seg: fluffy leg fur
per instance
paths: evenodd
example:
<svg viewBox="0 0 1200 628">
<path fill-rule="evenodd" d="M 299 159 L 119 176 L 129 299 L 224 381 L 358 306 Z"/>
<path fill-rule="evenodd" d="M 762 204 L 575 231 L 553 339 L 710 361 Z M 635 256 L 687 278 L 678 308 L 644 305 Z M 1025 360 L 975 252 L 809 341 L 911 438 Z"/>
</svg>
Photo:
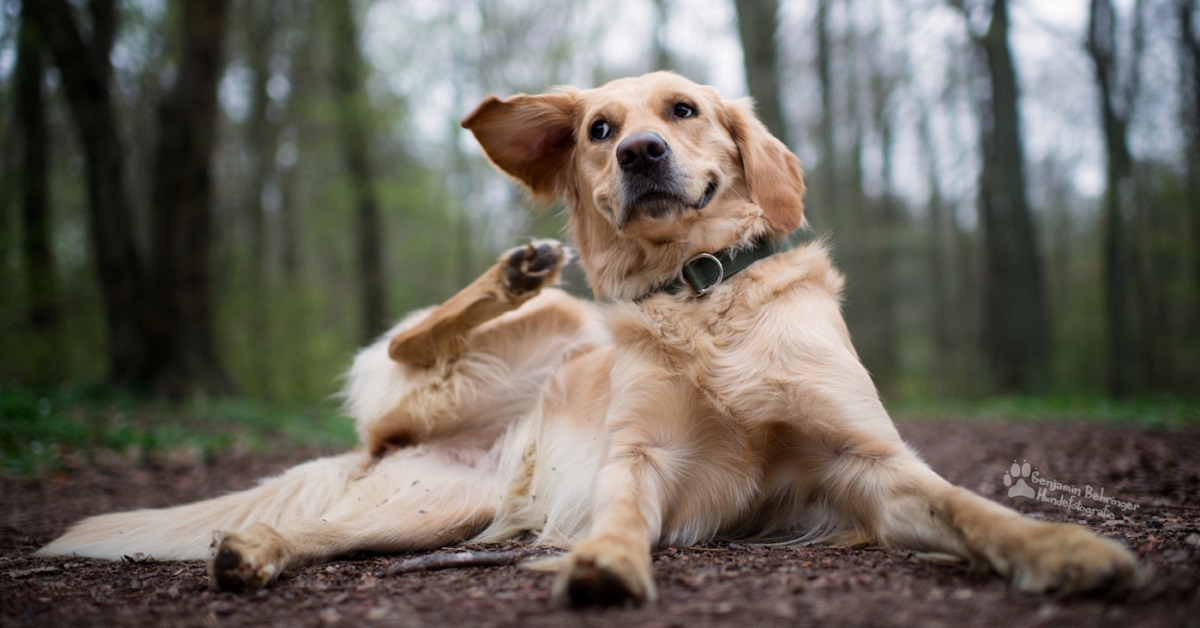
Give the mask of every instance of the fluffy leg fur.
<svg viewBox="0 0 1200 628">
<path fill-rule="evenodd" d="M 365 453 L 355 452 L 335 457 L 315 460 L 295 467 L 277 477 L 264 480 L 255 488 L 196 503 L 165 509 L 147 509 L 102 515 L 83 520 L 36 553 L 42 556 L 82 556 L 115 560 L 138 553 L 159 560 L 198 560 L 208 558 L 210 544 L 217 530 L 242 528 L 257 521 L 277 526 L 282 521 L 317 517 L 343 496 L 347 481 L 367 460 Z"/>
<path fill-rule="evenodd" d="M 875 522 L 875 534 L 886 546 L 931 550 L 960 555 L 1005 577 L 1018 589 L 1065 594 L 1102 590 L 1123 590 L 1133 583 L 1136 573 L 1136 562 L 1132 554 L 1120 544 L 1100 537 L 1078 525 L 1034 521 L 965 489 L 952 486 L 915 459 L 903 460 L 886 478 L 894 487 L 892 494 L 881 495 L 880 515 Z M 864 477 L 865 482 L 879 481 L 879 477 Z"/>
<path fill-rule="evenodd" d="M 671 472 L 673 468 L 671 444 L 686 441 L 687 426 L 696 420 L 690 392 L 669 372 L 654 366 L 653 360 L 632 351 L 620 355 L 613 371 L 622 373 L 613 380 L 613 393 L 605 422 L 606 457 L 593 487 L 591 531 L 570 553 L 555 585 L 555 597 L 578 606 L 616 603 L 627 600 L 639 602 L 656 598 L 649 551 L 661 540 L 663 532 L 664 505 L 670 501 L 667 496 L 676 488 Z M 654 422 L 646 422 L 646 416 L 654 416 Z"/>
<path fill-rule="evenodd" d="M 492 521 L 501 492 L 491 468 L 468 466 L 447 450 L 437 448 L 396 454 L 381 462 L 370 473 L 350 481 L 346 496 L 319 517 L 298 518 L 271 525 L 260 522 L 238 531 L 222 533 L 216 538 L 208 566 L 210 584 L 215 588 L 237 592 L 259 589 L 289 570 L 361 551 L 392 552 L 431 549 L 466 541 Z"/>
</svg>

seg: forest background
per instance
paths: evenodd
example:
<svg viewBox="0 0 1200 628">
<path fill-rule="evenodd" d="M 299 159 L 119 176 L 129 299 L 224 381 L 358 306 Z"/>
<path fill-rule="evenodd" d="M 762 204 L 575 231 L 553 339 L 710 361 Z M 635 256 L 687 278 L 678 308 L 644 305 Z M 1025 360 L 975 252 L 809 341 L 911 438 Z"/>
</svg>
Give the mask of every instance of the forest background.
<svg viewBox="0 0 1200 628">
<path fill-rule="evenodd" d="M 534 214 L 516 186 L 492 169 L 457 120 L 488 93 L 540 92 L 560 83 L 586 87 L 656 69 L 672 69 L 735 97 L 754 96 L 760 116 L 800 157 L 808 173 L 807 216 L 814 234 L 827 238 L 847 276 L 845 310 L 858 351 L 889 401 L 1027 396 L 1102 399 L 1195 399 L 1200 392 L 1200 0 L 455 0 L 0 0 L 0 384 L 10 392 L 92 387 L 163 399 L 237 397 L 291 405 L 327 403 L 355 351 L 406 311 L 442 300 L 470 281 L 504 249 L 537 236 L 562 236 L 557 208 Z M 587 294 L 585 279 L 575 274 L 572 289 Z"/>
</svg>

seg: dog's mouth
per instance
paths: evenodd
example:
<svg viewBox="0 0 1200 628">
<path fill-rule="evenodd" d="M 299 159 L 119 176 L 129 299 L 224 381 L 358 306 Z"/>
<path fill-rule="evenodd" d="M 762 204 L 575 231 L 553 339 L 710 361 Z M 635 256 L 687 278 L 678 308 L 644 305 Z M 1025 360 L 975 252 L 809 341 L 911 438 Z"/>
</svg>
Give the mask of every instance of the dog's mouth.
<svg viewBox="0 0 1200 628">
<path fill-rule="evenodd" d="M 705 208 L 713 198 L 718 188 L 718 184 L 716 180 L 710 180 L 707 185 L 701 197 L 692 207 L 697 210 L 701 210 Z"/>
<path fill-rule="evenodd" d="M 702 210 L 710 204 L 719 189 L 719 182 L 714 178 L 707 183 L 701 195 L 697 198 L 692 198 L 676 186 L 646 185 L 628 192 L 624 210 L 618 218 L 618 228 L 622 228 L 636 217 L 663 218 L 673 215 L 684 209 Z"/>
</svg>

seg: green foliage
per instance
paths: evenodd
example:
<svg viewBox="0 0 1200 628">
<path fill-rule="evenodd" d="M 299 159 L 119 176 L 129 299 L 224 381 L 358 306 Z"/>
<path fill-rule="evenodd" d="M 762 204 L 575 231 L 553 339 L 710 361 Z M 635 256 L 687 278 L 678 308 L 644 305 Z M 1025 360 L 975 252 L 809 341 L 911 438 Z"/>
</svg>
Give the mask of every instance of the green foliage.
<svg viewBox="0 0 1200 628">
<path fill-rule="evenodd" d="M 1121 400 L 1093 397 L 1003 397 L 974 400 L 936 399 L 911 399 L 889 404 L 889 409 L 898 420 L 1007 420 L 1030 421 L 1071 420 L 1129 424 L 1144 427 L 1161 428 L 1200 424 L 1200 400 L 1169 396 Z"/>
<path fill-rule="evenodd" d="M 333 449 L 351 447 L 355 441 L 352 425 L 329 403 L 301 409 L 267 404 L 244 399 L 198 400 L 180 406 L 140 401 L 131 396 L 104 389 L 60 389 L 41 393 L 26 389 L 0 385 L 0 472 L 22 474 L 64 469 L 114 454 L 140 463 L 168 456 L 202 460 L 217 452 L 234 448 L 252 451 L 275 451 L 298 447 Z"/>
</svg>

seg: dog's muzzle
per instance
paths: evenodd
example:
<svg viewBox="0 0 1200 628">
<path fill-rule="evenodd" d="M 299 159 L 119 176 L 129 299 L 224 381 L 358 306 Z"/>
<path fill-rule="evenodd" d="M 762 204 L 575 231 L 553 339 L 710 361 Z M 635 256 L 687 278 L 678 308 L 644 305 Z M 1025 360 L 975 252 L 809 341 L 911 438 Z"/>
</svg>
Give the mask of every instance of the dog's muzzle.
<svg viewBox="0 0 1200 628">
<path fill-rule="evenodd" d="M 649 131 L 632 133 L 616 146 L 616 156 L 622 177 L 622 209 L 618 217 L 618 229 L 622 228 L 633 219 L 640 216 L 655 218 L 665 217 L 684 208 L 702 209 L 710 202 L 718 187 L 715 181 L 708 184 L 699 199 L 690 199 L 673 162 L 671 147 L 660 134 Z"/>
</svg>

